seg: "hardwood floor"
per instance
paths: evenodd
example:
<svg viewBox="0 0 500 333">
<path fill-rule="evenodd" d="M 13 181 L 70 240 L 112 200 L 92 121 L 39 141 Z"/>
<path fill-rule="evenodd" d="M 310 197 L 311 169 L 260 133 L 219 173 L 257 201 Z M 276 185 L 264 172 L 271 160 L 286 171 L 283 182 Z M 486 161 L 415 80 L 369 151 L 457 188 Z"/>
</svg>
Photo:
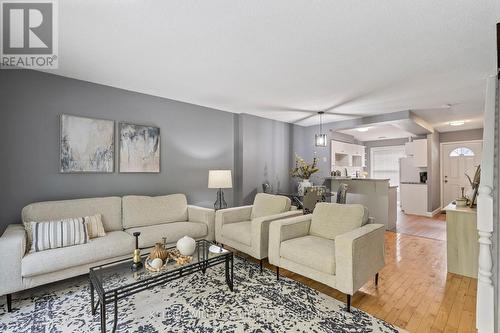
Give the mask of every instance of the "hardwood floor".
<svg viewBox="0 0 500 333">
<path fill-rule="evenodd" d="M 446 239 L 446 214 L 439 214 L 431 218 L 414 215 L 405 214 L 398 210 L 397 223 L 396 229 L 393 231 L 400 233 L 445 241 Z"/>
<path fill-rule="evenodd" d="M 386 232 L 385 236 L 386 258 L 386 265 L 380 273 L 378 288 L 374 286 L 374 281 L 369 282 L 352 297 L 352 305 L 376 317 L 398 326 L 410 332 L 475 332 L 476 291 L 477 280 L 453 274 L 448 274 L 446 270 L 446 242 L 439 240 L 391 232 Z M 280 274 L 299 281 L 319 291 L 345 302 L 345 296 L 336 290 L 319 283 L 280 268 Z M 275 267 L 265 263 L 269 269 L 275 270 Z"/>
</svg>

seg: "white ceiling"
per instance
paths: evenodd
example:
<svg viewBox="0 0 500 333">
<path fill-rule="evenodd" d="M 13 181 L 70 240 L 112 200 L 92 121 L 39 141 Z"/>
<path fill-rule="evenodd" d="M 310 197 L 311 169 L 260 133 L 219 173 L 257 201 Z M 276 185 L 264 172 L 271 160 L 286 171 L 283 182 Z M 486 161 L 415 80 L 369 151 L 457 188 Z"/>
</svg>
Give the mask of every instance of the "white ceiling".
<svg viewBox="0 0 500 333">
<path fill-rule="evenodd" d="M 495 73 L 495 23 L 500 21 L 500 1 L 415 0 L 329 0 L 279 0 L 271 1 L 219 0 L 203 1 L 183 0 L 169 1 L 147 0 L 59 0 L 59 67 L 56 74 L 238 113 L 243 112 L 307 126 L 317 124 L 317 117 L 310 117 L 317 110 L 327 110 L 344 115 L 325 115 L 326 122 L 411 109 L 426 120 L 444 130 L 447 121 L 465 118 L 478 120 L 473 123 L 480 127 L 486 76 Z M 440 107 L 452 103 L 451 109 Z"/>
<path fill-rule="evenodd" d="M 361 132 L 357 129 L 351 129 L 336 131 L 338 132 L 350 135 L 358 140 L 363 142 L 381 140 L 403 138 L 415 137 L 415 134 L 406 131 L 392 124 L 374 124 L 376 125 L 364 126 L 368 131 Z"/>
</svg>

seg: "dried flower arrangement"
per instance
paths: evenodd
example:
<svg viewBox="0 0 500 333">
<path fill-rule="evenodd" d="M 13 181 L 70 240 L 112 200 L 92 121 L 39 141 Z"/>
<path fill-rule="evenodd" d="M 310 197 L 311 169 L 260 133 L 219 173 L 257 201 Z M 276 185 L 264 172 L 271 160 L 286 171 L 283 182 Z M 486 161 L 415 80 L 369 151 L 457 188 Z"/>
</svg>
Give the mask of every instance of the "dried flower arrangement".
<svg viewBox="0 0 500 333">
<path fill-rule="evenodd" d="M 319 171 L 317 167 L 318 158 L 316 157 L 313 158 L 313 162 L 310 164 L 308 163 L 302 158 L 299 155 L 295 154 L 295 168 L 291 170 L 291 176 L 295 178 L 305 179 L 309 179 L 311 175 Z"/>
</svg>

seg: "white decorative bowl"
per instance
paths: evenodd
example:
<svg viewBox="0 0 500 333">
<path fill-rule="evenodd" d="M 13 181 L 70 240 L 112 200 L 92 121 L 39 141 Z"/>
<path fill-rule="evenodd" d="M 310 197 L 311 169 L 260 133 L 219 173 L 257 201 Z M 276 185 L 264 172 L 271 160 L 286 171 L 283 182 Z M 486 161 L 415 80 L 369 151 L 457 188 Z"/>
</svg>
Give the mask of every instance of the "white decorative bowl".
<svg viewBox="0 0 500 333">
<path fill-rule="evenodd" d="M 163 266 L 163 262 L 160 258 L 156 258 L 152 260 L 150 264 L 154 269 L 159 269 Z"/>
<path fill-rule="evenodd" d="M 190 237 L 186 236 L 184 236 L 184 237 L 178 240 L 176 246 L 179 251 L 181 255 L 187 256 L 191 256 L 194 252 L 196 248 L 196 241 Z"/>
</svg>

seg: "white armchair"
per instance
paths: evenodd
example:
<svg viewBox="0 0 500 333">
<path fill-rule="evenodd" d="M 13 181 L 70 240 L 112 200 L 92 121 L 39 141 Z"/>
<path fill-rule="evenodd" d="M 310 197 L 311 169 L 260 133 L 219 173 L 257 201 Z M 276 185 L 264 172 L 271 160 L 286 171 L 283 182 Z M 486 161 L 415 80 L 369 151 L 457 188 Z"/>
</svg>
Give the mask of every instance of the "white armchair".
<svg viewBox="0 0 500 333">
<path fill-rule="evenodd" d="M 268 257 L 268 247 L 269 227 L 274 221 L 295 216 L 302 215 L 302 211 L 292 206 L 289 198 L 282 196 L 260 193 L 255 196 L 253 205 L 224 209 L 216 212 L 215 223 L 215 236 L 216 242 L 226 245 L 260 260 L 260 267 L 262 271 L 262 259 Z"/>
<path fill-rule="evenodd" d="M 318 203 L 313 214 L 290 218 L 274 223 L 270 226 L 269 243 L 269 262 L 277 267 L 277 278 L 279 278 L 279 266 L 327 285 L 347 294 L 347 308 L 350 312 L 350 297 L 371 278 L 375 276 L 375 283 L 378 284 L 378 271 L 384 267 L 384 224 L 369 224 L 368 211 L 362 205 L 346 205 L 326 203 Z"/>
</svg>

